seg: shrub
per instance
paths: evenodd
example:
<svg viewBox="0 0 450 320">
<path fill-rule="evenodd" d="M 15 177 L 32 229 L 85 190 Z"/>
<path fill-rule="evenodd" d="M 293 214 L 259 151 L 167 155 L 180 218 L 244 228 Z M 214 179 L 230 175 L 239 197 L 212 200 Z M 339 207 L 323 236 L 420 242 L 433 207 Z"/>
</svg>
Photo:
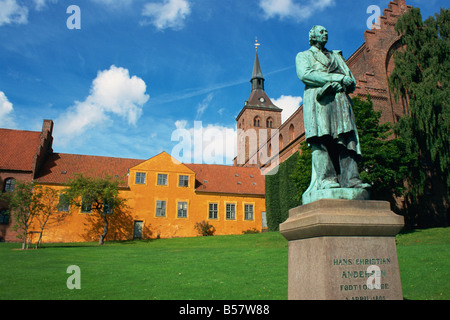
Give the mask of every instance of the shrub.
<svg viewBox="0 0 450 320">
<path fill-rule="evenodd" d="M 214 235 L 215 231 L 216 231 L 214 227 L 207 222 L 205 221 L 200 221 L 202 222 L 197 222 L 194 227 L 202 236 L 210 236 Z"/>
<path fill-rule="evenodd" d="M 255 228 L 251 228 L 253 229 L 250 229 L 243 231 L 243 234 L 257 234 L 261 232 Z"/>
</svg>

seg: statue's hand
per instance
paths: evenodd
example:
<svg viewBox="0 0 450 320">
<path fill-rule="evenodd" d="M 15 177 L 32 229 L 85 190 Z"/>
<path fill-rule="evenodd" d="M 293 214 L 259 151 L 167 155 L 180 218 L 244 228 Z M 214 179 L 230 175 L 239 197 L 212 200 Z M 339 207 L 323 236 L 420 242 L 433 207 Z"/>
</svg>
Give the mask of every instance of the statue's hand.
<svg viewBox="0 0 450 320">
<path fill-rule="evenodd" d="M 337 93 L 339 92 L 343 92 L 344 90 L 343 86 L 338 82 L 333 82 L 332 85 L 333 90 Z"/>
<path fill-rule="evenodd" d="M 348 76 L 346 76 L 342 79 L 344 80 L 342 81 L 344 86 L 349 87 L 355 84 L 354 83 L 354 82 L 352 78 Z"/>
</svg>

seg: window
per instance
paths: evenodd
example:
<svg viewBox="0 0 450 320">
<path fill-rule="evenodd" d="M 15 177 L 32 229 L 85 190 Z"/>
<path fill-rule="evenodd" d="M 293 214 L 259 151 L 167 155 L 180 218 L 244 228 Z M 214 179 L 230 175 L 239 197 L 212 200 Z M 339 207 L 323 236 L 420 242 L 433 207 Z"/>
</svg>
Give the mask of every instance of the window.
<svg viewBox="0 0 450 320">
<path fill-rule="evenodd" d="M 254 118 L 254 127 L 260 127 L 260 119 L 258 116 Z"/>
<path fill-rule="evenodd" d="M 16 183 L 15 179 L 11 178 L 9 178 L 5 180 L 4 191 L 5 192 L 12 192 L 14 191 L 15 183 Z"/>
<path fill-rule="evenodd" d="M 289 141 L 293 141 L 294 139 L 294 127 L 292 123 L 289 128 Z"/>
<path fill-rule="evenodd" d="M 167 186 L 167 174 L 158 174 L 157 181 L 157 185 L 163 186 Z"/>
<path fill-rule="evenodd" d="M 145 184 L 146 182 L 146 173 L 137 172 L 136 174 L 136 178 L 135 183 L 138 184 Z"/>
<path fill-rule="evenodd" d="M 59 202 L 57 207 L 59 212 L 68 212 L 69 210 L 69 201 L 68 197 L 64 194 L 60 194 L 59 198 Z"/>
<path fill-rule="evenodd" d="M 189 185 L 189 176 L 184 175 L 180 175 L 179 178 L 179 187 L 188 187 Z"/>
<path fill-rule="evenodd" d="M 266 121 L 267 128 L 272 128 L 273 124 L 273 119 L 269 117 Z"/>
<path fill-rule="evenodd" d="M 91 213 L 92 207 L 92 202 L 87 199 L 83 199 L 82 201 L 81 208 L 81 212 L 84 213 Z"/>
<path fill-rule="evenodd" d="M 8 211 L 6 210 L 8 209 L 1 209 L 0 212 L 0 225 L 5 225 L 9 224 L 9 218 L 10 216 Z"/>
<path fill-rule="evenodd" d="M 113 202 L 112 200 L 108 200 L 104 203 L 103 208 L 103 213 L 106 214 L 112 214 L 113 212 Z"/>
<path fill-rule="evenodd" d="M 157 200 L 156 203 L 156 216 L 159 217 L 166 217 L 166 201 Z"/>
<path fill-rule="evenodd" d="M 228 204 L 230 203 L 226 204 L 226 219 L 229 220 L 235 220 L 235 204 Z"/>
<path fill-rule="evenodd" d="M 178 202 L 178 210 L 177 217 L 180 218 L 187 218 L 187 207 L 188 203 L 186 202 Z"/>
<path fill-rule="evenodd" d="M 253 204 L 245 204 L 244 209 L 244 219 L 247 220 L 253 220 L 253 214 L 254 208 Z"/>
<path fill-rule="evenodd" d="M 210 203 L 209 206 L 209 213 L 208 215 L 209 219 L 218 219 L 218 204 L 216 203 Z"/>
</svg>

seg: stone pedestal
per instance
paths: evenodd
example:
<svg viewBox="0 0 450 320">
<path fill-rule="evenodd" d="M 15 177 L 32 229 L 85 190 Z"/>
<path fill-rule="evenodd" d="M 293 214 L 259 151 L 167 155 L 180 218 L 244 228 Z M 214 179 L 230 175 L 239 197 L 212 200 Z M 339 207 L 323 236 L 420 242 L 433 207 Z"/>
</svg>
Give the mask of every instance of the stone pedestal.
<svg viewBox="0 0 450 320">
<path fill-rule="evenodd" d="M 290 210 L 290 217 L 280 225 L 280 232 L 289 242 L 289 273 L 288 296 L 289 300 L 374 300 L 403 299 L 395 241 L 395 237 L 404 226 L 404 218 L 391 212 L 389 203 L 380 201 L 338 200 L 329 200 L 323 199 Z"/>
</svg>

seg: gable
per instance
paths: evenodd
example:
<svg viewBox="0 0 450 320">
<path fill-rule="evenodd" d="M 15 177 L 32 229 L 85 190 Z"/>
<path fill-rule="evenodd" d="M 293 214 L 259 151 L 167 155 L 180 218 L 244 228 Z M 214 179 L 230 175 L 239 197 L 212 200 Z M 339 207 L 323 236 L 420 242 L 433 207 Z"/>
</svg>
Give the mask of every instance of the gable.
<svg viewBox="0 0 450 320">
<path fill-rule="evenodd" d="M 195 174 L 192 170 L 165 152 L 159 154 L 129 169 L 135 171 L 143 171 L 164 172 L 174 172 L 178 173 Z"/>
</svg>

